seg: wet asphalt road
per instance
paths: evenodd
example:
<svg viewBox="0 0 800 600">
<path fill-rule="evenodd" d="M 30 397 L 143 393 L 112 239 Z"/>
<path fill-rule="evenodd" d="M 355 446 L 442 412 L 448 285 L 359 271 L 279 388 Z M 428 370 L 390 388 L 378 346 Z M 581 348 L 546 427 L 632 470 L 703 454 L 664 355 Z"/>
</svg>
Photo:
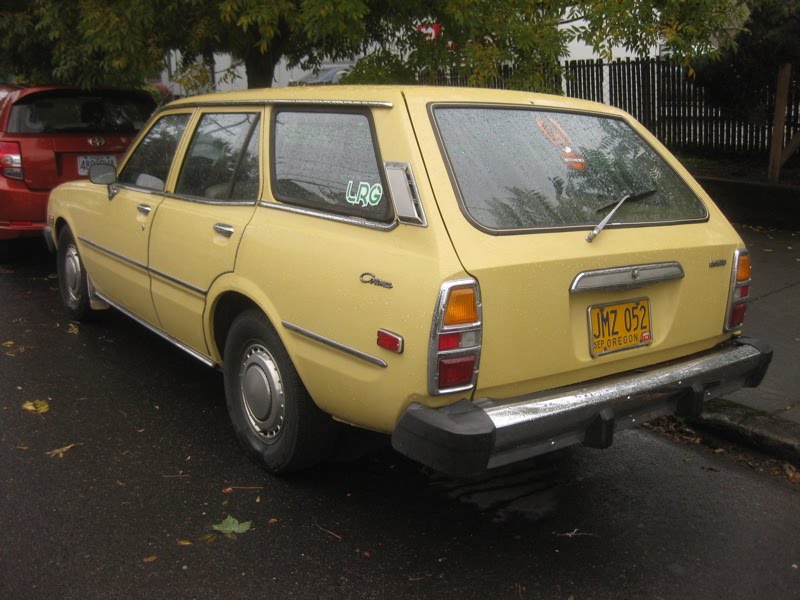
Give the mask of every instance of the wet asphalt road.
<svg viewBox="0 0 800 600">
<path fill-rule="evenodd" d="M 341 457 L 310 471 L 287 478 L 272 478 L 243 456 L 228 424 L 221 376 L 111 310 L 92 324 L 71 325 L 61 309 L 52 258 L 32 244 L 30 255 L 0 266 L 0 382 L 0 599 L 288 598 L 460 599 L 717 598 L 800 599 L 800 490 L 782 480 L 750 469 L 702 446 L 679 445 L 644 428 L 622 433 L 608 451 L 575 448 L 552 458 L 475 482 L 442 479 L 395 455 L 380 439 L 351 434 L 346 441 L 350 448 L 369 447 L 360 457 Z M 221 536 L 209 542 L 210 526 L 230 515 L 253 526 L 232 540 Z M 40 415 L 23 409 L 24 403 L 45 400 L 50 409 Z M 46 453 L 68 447 L 61 456 Z"/>
</svg>

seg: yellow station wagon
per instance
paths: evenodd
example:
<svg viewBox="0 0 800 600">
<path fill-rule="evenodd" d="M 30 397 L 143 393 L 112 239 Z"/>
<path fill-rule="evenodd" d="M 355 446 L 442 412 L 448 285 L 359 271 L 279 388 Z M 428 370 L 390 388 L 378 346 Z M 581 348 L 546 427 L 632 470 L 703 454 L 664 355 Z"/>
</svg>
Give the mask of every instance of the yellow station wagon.
<svg viewBox="0 0 800 600">
<path fill-rule="evenodd" d="M 197 96 L 171 103 L 155 114 L 118 166 L 94 165 L 89 180 L 64 184 L 51 193 L 46 238 L 58 256 L 59 283 L 68 314 L 77 321 L 111 305 L 205 363 L 223 370 L 230 419 L 245 449 L 271 472 L 291 471 L 318 462 L 331 449 L 341 422 L 390 434 L 394 449 L 422 463 L 452 475 L 469 475 L 578 443 L 600 448 L 610 446 L 615 431 L 661 414 L 697 415 L 706 400 L 761 381 L 771 358 L 769 347 L 740 335 L 750 284 L 750 258 L 738 235 L 705 193 L 667 150 L 627 113 L 599 104 L 521 92 L 425 87 L 299 87 Z"/>
</svg>

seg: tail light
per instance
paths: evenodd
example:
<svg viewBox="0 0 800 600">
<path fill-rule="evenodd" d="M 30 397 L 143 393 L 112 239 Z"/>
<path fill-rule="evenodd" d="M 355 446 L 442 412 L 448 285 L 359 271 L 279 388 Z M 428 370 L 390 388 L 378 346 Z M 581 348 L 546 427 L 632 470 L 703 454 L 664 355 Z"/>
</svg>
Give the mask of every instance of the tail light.
<svg viewBox="0 0 800 600">
<path fill-rule="evenodd" d="M 20 148 L 18 142 L 0 142 L 0 171 L 5 177 L 19 180 L 23 179 L 22 162 Z"/>
<path fill-rule="evenodd" d="M 482 341 L 482 324 L 480 295 L 477 282 L 473 278 L 447 282 L 442 285 L 433 318 L 429 355 L 429 370 L 428 385 L 430 395 L 436 395 L 467 391 L 474 388 L 477 377 Z"/>
<path fill-rule="evenodd" d="M 725 331 L 732 331 L 742 326 L 744 321 L 749 295 L 751 279 L 751 268 L 749 252 L 745 249 L 735 250 L 733 263 L 731 289 L 726 320 Z"/>
</svg>

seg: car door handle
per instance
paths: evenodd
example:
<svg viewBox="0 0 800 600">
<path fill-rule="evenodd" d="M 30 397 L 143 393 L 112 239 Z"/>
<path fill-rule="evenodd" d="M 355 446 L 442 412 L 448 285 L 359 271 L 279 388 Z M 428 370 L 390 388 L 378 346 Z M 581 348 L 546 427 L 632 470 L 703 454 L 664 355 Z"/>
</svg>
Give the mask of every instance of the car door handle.
<svg viewBox="0 0 800 600">
<path fill-rule="evenodd" d="M 213 228 L 216 232 L 221 234 L 229 238 L 234 232 L 234 227 L 223 223 L 216 223 Z"/>
<path fill-rule="evenodd" d="M 152 208 L 148 205 L 144 204 L 140 204 L 137 206 L 137 210 L 144 215 L 149 215 L 152 210 Z"/>
</svg>

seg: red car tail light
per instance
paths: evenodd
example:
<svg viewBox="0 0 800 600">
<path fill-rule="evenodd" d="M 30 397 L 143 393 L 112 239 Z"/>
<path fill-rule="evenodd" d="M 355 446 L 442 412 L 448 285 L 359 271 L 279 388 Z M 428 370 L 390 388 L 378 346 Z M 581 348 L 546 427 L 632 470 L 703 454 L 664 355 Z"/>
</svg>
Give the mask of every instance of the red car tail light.
<svg viewBox="0 0 800 600">
<path fill-rule="evenodd" d="M 0 142 L 0 171 L 5 177 L 19 180 L 23 179 L 22 161 L 21 156 L 20 147 L 17 142 Z"/>
<path fill-rule="evenodd" d="M 429 368 L 428 387 L 431 395 L 461 392 L 473 389 L 476 382 L 481 351 L 482 337 L 482 315 L 479 287 L 473 278 L 447 282 L 442 285 L 433 318 L 429 355 Z"/>
<path fill-rule="evenodd" d="M 732 280 L 725 327 L 725 331 L 732 331 L 742 326 L 744 321 L 750 291 L 751 275 L 751 268 L 749 252 L 745 249 L 737 249 L 734 254 L 734 262 L 732 272 Z"/>
</svg>

